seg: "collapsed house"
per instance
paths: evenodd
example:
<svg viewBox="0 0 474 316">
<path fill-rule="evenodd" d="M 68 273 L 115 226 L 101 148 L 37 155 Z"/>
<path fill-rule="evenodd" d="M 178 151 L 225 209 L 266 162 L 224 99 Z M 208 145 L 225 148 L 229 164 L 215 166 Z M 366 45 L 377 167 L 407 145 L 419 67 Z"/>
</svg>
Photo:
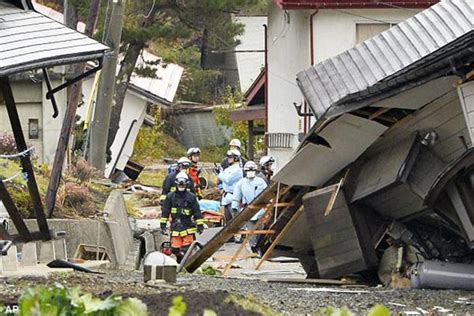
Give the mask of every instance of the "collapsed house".
<svg viewBox="0 0 474 316">
<path fill-rule="evenodd" d="M 474 256 L 474 153 L 472 146 L 474 135 L 474 2 L 469 0 L 445 0 L 351 49 L 297 74 L 297 82 L 317 121 L 291 159 L 272 180 L 302 192 L 299 203 L 304 205 L 303 215 L 297 219 L 284 238 L 278 241 L 272 255 L 299 257 L 309 277 L 334 278 L 378 269 L 380 279 L 386 283 L 391 282 L 388 273 L 402 261 L 408 266 L 419 260 L 437 259 L 450 262 L 471 263 Z M 265 226 L 279 233 L 299 207 L 293 207 L 282 212 Z M 274 234 L 260 237 L 259 246 L 264 251 L 275 241 Z M 404 246 L 405 255 L 399 256 L 399 246 Z M 327 186 L 335 189 L 324 190 Z"/>
</svg>

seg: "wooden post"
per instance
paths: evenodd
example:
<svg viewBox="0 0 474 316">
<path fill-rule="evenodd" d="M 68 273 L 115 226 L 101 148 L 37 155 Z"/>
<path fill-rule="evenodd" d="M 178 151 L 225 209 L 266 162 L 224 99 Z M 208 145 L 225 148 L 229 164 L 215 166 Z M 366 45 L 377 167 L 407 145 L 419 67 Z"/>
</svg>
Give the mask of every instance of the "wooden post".
<svg viewBox="0 0 474 316">
<path fill-rule="evenodd" d="M 223 245 L 229 238 L 231 236 L 239 231 L 241 227 L 257 213 L 259 209 L 254 209 L 247 207 L 234 218 L 226 224 L 226 226 L 220 231 L 199 251 L 191 257 L 189 258 L 184 267 L 188 272 L 192 273 Z M 253 201 L 252 204 L 264 204 L 274 197 L 276 190 L 276 185 L 272 184 Z"/>
<path fill-rule="evenodd" d="M 10 217 L 18 232 L 25 242 L 31 241 L 32 237 L 24 221 L 9 194 L 3 182 L 0 179 L 0 199 L 3 203 Z M 4 227 L 3 226 L 0 222 L 0 226 Z"/>
<path fill-rule="evenodd" d="M 247 152 L 249 160 L 254 160 L 254 121 L 250 120 L 248 122 L 248 152 Z"/>
<path fill-rule="evenodd" d="M 59 187 L 63 165 L 70 137 L 74 126 L 76 113 L 82 90 L 82 80 L 73 84 L 71 88 L 66 111 L 62 125 L 54 160 L 49 184 L 47 190 L 45 202 L 48 213 L 48 217 L 52 217 L 56 200 L 57 191 Z M 90 7 L 89 16 L 87 22 L 85 32 L 86 36 L 92 36 L 96 23 L 101 0 L 92 0 Z M 85 69 L 85 64 L 83 63 L 75 67 L 74 76 L 76 77 L 83 73 Z"/>
<path fill-rule="evenodd" d="M 278 243 L 286 234 L 302 213 L 304 209 L 304 208 L 303 204 L 295 213 L 290 220 L 285 226 L 275 239 L 257 264 L 256 269 L 257 270 L 260 268 L 263 263 L 269 256 Z"/>
<path fill-rule="evenodd" d="M 42 234 L 42 240 L 51 240 L 50 233 L 36 181 L 29 154 L 25 155 L 20 157 L 20 161 L 23 169 L 27 176 L 27 185 L 32 201 L 39 229 Z M 20 121 L 13 94 L 8 77 L 2 77 L 0 80 L 0 88 L 4 98 L 6 107 L 7 110 L 18 151 L 21 152 L 25 151 L 27 147 Z"/>
</svg>

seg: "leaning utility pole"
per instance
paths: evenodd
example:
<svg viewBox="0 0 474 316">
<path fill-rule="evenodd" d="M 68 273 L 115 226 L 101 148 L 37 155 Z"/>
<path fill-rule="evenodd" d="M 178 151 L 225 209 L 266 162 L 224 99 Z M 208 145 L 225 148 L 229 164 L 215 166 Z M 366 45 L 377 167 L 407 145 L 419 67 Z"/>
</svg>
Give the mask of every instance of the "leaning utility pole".
<svg viewBox="0 0 474 316">
<path fill-rule="evenodd" d="M 113 49 L 104 57 L 104 62 L 99 85 L 96 104 L 93 118 L 90 127 L 91 128 L 90 139 L 89 161 L 93 167 L 101 171 L 105 170 L 108 133 L 115 87 L 115 78 L 121 38 L 125 0 L 113 0 L 112 5 L 112 10 L 109 23 L 104 31 L 106 35 L 104 43 Z"/>
<path fill-rule="evenodd" d="M 46 207 L 48 212 L 48 216 L 51 217 L 53 212 L 56 201 L 56 194 L 60 184 L 62 170 L 69 141 L 75 121 L 75 117 L 77 109 L 82 93 L 82 79 L 72 85 L 69 89 L 70 92 L 66 111 L 62 125 L 52 169 L 51 176 L 46 195 Z M 92 0 L 84 33 L 90 37 L 93 35 L 96 24 L 100 6 L 101 0 Z M 77 12 L 68 1 L 65 1 L 64 9 L 64 14 L 65 18 L 64 23 L 71 28 L 76 29 L 78 21 Z M 74 66 L 73 77 L 76 78 L 84 72 L 86 64 L 82 63 Z"/>
</svg>

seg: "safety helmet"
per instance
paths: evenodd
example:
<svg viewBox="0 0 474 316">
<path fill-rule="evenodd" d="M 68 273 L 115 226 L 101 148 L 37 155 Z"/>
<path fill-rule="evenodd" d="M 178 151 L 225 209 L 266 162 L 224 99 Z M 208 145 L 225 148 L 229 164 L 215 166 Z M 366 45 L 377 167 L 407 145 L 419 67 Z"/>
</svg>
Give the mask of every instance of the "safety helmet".
<svg viewBox="0 0 474 316">
<path fill-rule="evenodd" d="M 189 148 L 187 152 L 187 156 L 189 157 L 196 154 L 200 154 L 201 152 L 199 148 L 197 147 L 193 147 Z"/>
<path fill-rule="evenodd" d="M 239 139 L 232 139 L 229 144 L 229 146 L 234 146 L 240 149 L 241 147 L 241 143 Z"/>
<path fill-rule="evenodd" d="M 259 162 L 261 166 L 265 166 L 265 165 L 274 163 L 275 161 L 273 157 L 271 156 L 263 156 L 260 160 L 260 162 Z"/>
<path fill-rule="evenodd" d="M 252 161 L 249 161 L 245 163 L 244 167 L 244 171 L 253 171 L 257 170 L 257 165 L 256 163 Z"/>
<path fill-rule="evenodd" d="M 182 157 L 178 159 L 177 163 L 180 168 L 189 168 L 191 165 L 191 161 L 186 157 Z"/>
<path fill-rule="evenodd" d="M 231 149 L 227 151 L 227 157 L 233 157 L 237 159 L 240 158 L 241 154 L 239 150 L 235 149 Z"/>
<path fill-rule="evenodd" d="M 179 172 L 176 176 L 175 180 L 175 184 L 178 185 L 186 185 L 188 183 L 189 179 L 188 175 L 184 172 Z"/>
</svg>

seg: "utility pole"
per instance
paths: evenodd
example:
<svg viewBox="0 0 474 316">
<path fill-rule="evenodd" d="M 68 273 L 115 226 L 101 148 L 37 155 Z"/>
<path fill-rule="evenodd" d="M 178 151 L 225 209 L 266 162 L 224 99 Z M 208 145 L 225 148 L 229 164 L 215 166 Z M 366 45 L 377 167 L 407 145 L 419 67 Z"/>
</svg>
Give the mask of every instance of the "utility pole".
<svg viewBox="0 0 474 316">
<path fill-rule="evenodd" d="M 92 166 L 101 171 L 105 171 L 107 143 L 110 120 L 114 97 L 115 87 L 115 78 L 121 38 L 125 0 L 112 0 L 112 12 L 110 16 L 110 21 L 105 30 L 105 44 L 113 49 L 104 58 L 104 62 L 98 89 L 97 100 L 93 118 L 91 124 L 89 160 Z"/>
<path fill-rule="evenodd" d="M 62 125 L 52 169 L 51 176 L 46 195 L 46 206 L 48 213 L 48 217 L 52 216 L 56 200 L 56 194 L 60 183 L 62 170 L 69 140 L 74 126 L 76 112 L 82 93 L 82 81 L 78 81 L 69 88 L 70 92 L 66 111 Z M 90 37 L 93 35 L 99 11 L 101 0 L 92 0 L 85 30 L 85 34 Z M 72 4 L 65 1 L 64 10 L 64 14 L 65 18 L 64 23 L 71 28 L 76 29 L 78 20 L 77 13 Z M 73 76 L 76 77 L 83 73 L 85 69 L 85 64 L 83 63 L 73 67 Z"/>
</svg>

